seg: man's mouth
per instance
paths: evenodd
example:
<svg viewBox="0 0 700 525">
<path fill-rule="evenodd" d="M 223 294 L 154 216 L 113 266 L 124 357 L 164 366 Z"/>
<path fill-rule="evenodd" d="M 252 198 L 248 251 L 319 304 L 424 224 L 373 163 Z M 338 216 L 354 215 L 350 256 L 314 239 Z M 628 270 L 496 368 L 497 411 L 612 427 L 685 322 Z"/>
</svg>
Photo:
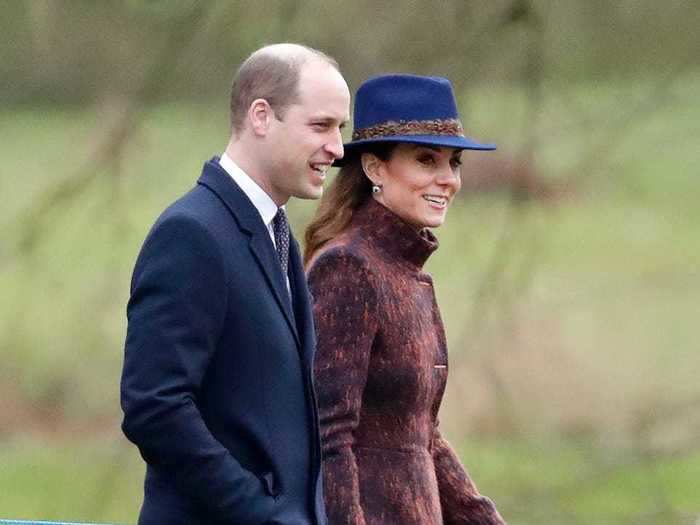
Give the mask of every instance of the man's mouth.
<svg viewBox="0 0 700 525">
<path fill-rule="evenodd" d="M 311 163 L 310 166 L 313 171 L 318 174 L 321 179 L 324 179 L 327 171 L 330 169 L 331 165 L 330 163 Z"/>
</svg>

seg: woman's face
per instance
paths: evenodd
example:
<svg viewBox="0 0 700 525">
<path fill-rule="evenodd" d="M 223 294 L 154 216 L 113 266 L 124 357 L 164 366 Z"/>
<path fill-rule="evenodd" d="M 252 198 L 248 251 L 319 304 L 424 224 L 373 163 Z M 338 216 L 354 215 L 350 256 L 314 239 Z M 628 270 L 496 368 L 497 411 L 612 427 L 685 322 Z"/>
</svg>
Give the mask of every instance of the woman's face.
<svg viewBox="0 0 700 525">
<path fill-rule="evenodd" d="M 434 228 L 443 224 L 449 205 L 461 186 L 460 172 L 461 158 L 461 150 L 455 148 L 428 146 L 418 144 L 402 143 L 396 146 L 388 160 L 383 161 L 371 154 L 363 155 L 363 168 L 373 183 L 381 186 L 381 191 L 374 194 L 374 198 L 407 222 L 419 229 L 426 227 Z"/>
</svg>

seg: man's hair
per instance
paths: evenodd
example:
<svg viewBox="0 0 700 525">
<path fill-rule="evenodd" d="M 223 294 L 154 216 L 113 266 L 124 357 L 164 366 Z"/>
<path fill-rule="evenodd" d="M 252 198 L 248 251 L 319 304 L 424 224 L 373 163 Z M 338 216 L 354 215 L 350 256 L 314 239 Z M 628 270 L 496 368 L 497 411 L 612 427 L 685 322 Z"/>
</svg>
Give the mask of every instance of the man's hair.
<svg viewBox="0 0 700 525">
<path fill-rule="evenodd" d="M 263 99 L 267 101 L 279 120 L 283 120 L 285 113 L 289 106 L 299 102 L 299 93 L 298 88 L 301 66 L 311 60 L 320 60 L 338 70 L 339 66 L 333 58 L 318 50 L 299 44 L 276 44 L 258 49 L 241 64 L 232 81 L 230 105 L 230 120 L 232 133 L 238 133 L 242 130 L 244 121 L 250 106 L 255 99 Z"/>
</svg>

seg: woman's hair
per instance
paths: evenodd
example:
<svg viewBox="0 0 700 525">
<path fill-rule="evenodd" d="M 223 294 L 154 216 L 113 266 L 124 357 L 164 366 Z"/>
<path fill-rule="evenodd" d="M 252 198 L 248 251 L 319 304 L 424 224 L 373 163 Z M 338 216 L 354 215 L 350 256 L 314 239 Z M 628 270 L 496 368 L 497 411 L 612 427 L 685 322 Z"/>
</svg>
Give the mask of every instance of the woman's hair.
<svg viewBox="0 0 700 525">
<path fill-rule="evenodd" d="M 387 161 L 398 143 L 386 142 L 379 143 L 370 144 L 358 151 L 353 152 L 339 171 L 331 184 L 322 197 L 315 215 L 305 232 L 304 264 L 308 264 L 312 257 L 321 247 L 341 233 L 348 227 L 355 211 L 372 195 L 372 184 L 362 168 L 361 157 L 362 153 L 370 153 L 376 155 L 380 160 Z"/>
</svg>

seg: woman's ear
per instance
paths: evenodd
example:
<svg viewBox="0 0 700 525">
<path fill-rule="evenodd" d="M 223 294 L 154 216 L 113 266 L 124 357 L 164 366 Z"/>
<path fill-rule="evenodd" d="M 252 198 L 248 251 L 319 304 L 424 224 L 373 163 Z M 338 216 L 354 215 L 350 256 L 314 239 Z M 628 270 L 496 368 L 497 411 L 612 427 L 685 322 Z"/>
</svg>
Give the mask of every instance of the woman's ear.
<svg viewBox="0 0 700 525">
<path fill-rule="evenodd" d="M 381 186 L 382 182 L 382 177 L 380 168 L 381 166 L 381 161 L 377 156 L 371 153 L 363 153 L 361 156 L 361 162 L 364 173 L 370 180 L 373 184 Z"/>
<path fill-rule="evenodd" d="M 274 117 L 273 111 L 266 99 L 256 99 L 251 104 L 248 111 L 248 117 L 253 133 L 258 136 L 265 136 L 271 121 Z"/>
</svg>

